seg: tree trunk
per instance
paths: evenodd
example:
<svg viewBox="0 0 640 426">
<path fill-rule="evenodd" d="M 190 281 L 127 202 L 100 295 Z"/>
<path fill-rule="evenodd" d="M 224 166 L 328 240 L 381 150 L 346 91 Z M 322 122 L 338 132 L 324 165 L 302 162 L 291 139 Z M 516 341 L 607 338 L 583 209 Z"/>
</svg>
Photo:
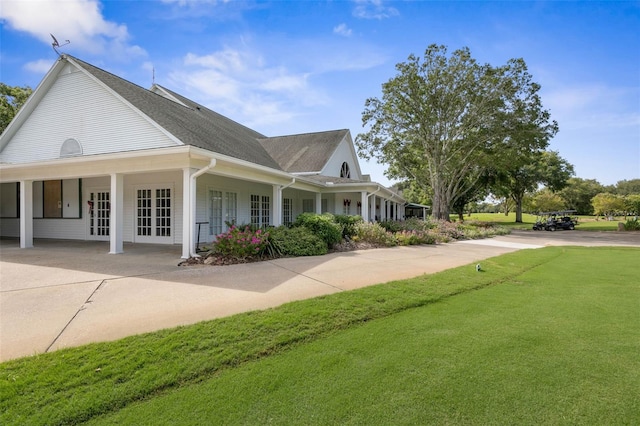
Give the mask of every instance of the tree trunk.
<svg viewBox="0 0 640 426">
<path fill-rule="evenodd" d="M 443 220 L 450 221 L 449 212 L 449 206 L 445 196 L 442 193 L 442 189 L 438 188 L 434 188 L 433 204 L 432 211 L 432 215 L 434 219 L 438 219 Z"/>
<path fill-rule="evenodd" d="M 515 222 L 517 223 L 521 223 L 523 222 L 522 217 L 522 204 L 523 196 L 518 196 L 520 197 L 516 197 L 515 202 L 516 219 Z"/>
</svg>

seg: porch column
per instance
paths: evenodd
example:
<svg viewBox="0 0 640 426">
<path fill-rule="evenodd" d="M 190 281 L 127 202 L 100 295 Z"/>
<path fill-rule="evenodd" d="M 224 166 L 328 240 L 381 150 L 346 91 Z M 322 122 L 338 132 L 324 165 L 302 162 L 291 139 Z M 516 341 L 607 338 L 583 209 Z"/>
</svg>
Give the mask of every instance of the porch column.
<svg viewBox="0 0 640 426">
<path fill-rule="evenodd" d="M 369 209 L 367 191 L 361 191 L 361 215 L 364 222 L 368 222 L 369 218 Z"/>
<path fill-rule="evenodd" d="M 33 248 L 33 181 L 20 181 L 19 187 L 20 193 L 20 248 Z"/>
<path fill-rule="evenodd" d="M 322 194 L 320 193 L 316 193 L 315 196 L 315 211 L 317 214 L 321 214 L 322 212 L 322 202 L 321 204 L 322 198 Z"/>
<path fill-rule="evenodd" d="M 181 258 L 186 259 L 190 258 L 191 242 L 192 241 L 191 234 L 191 222 L 195 223 L 195 207 L 192 212 L 191 174 L 189 168 L 183 168 L 183 184 L 182 223 L 182 251 Z"/>
<path fill-rule="evenodd" d="M 276 227 L 282 224 L 283 211 L 282 210 L 282 190 L 280 185 L 272 185 L 273 193 L 273 206 L 272 208 L 273 212 L 272 216 L 271 225 Z"/>
<path fill-rule="evenodd" d="M 124 176 L 121 174 L 111 174 L 110 215 L 110 254 L 118 254 L 123 253 L 123 226 L 124 212 L 123 208 L 124 198 L 124 184 L 123 186 Z"/>
<path fill-rule="evenodd" d="M 376 209 L 377 197 L 378 196 L 374 195 L 371 197 L 372 201 L 371 207 L 372 213 L 369 217 L 373 220 L 371 221 L 377 221 L 376 214 L 377 216 Z"/>
</svg>

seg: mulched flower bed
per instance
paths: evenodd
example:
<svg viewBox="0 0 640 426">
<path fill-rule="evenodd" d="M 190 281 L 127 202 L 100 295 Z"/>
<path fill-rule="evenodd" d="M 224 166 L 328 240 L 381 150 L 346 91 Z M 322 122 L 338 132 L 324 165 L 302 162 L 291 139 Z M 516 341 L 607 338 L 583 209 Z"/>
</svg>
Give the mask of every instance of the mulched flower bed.
<svg viewBox="0 0 640 426">
<path fill-rule="evenodd" d="M 257 262 L 271 260 L 275 258 L 259 257 L 251 257 L 243 258 L 233 257 L 207 252 L 203 252 L 200 257 L 191 257 L 179 263 L 178 266 L 210 265 L 215 266 L 222 266 Z M 361 242 L 346 241 L 335 245 L 328 253 L 336 253 L 353 251 L 358 250 L 364 250 L 378 248 L 384 248 L 384 246 Z"/>
</svg>

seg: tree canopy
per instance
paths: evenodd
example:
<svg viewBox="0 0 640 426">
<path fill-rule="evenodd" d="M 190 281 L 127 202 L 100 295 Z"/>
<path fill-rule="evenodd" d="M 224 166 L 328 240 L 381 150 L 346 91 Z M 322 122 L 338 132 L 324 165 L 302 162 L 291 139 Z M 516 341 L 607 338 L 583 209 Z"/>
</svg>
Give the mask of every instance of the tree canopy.
<svg viewBox="0 0 640 426">
<path fill-rule="evenodd" d="M 597 181 L 593 179 L 570 178 L 567 183 L 567 186 L 559 192 L 559 196 L 564 200 L 567 208 L 576 210 L 577 214 L 582 215 L 589 215 L 593 214 L 593 207 L 590 200 L 597 194 L 605 191 L 604 186 Z"/>
<path fill-rule="evenodd" d="M 510 59 L 506 65 L 498 67 L 478 63 L 467 48 L 458 49 L 449 55 L 445 46 L 430 45 L 422 58 L 410 54 L 407 61 L 396 65 L 397 75 L 382 85 L 382 99 L 370 98 L 366 100 L 362 120 L 368 131 L 357 136 L 356 143 L 360 155 L 367 159 L 374 158 L 389 165 L 387 176 L 411 180 L 432 195 L 433 217 L 449 220 L 450 210 L 455 203 L 477 187 L 476 183 L 492 165 L 508 163 L 506 158 L 498 162 L 497 158 L 502 158 L 510 152 L 529 152 L 544 149 L 557 130 L 557 124 L 550 120 L 549 113 L 542 108 L 538 93 L 540 86 L 533 82 L 523 59 Z"/>
<path fill-rule="evenodd" d="M 510 198 L 515 202 L 516 222 L 522 222 L 522 202 L 526 193 L 535 191 L 539 184 L 543 184 L 550 190 L 554 192 L 560 190 L 566 186 L 569 179 L 574 173 L 573 166 L 565 160 L 555 151 L 542 151 L 535 150 L 514 155 L 510 163 L 502 165 L 496 172 L 497 177 L 492 186 L 493 192 L 497 195 Z"/>
<path fill-rule="evenodd" d="M 32 89 L 28 86 L 21 87 L 17 86 L 9 86 L 4 83 L 0 82 L 0 134 L 4 131 L 16 114 L 32 93 Z"/>
</svg>

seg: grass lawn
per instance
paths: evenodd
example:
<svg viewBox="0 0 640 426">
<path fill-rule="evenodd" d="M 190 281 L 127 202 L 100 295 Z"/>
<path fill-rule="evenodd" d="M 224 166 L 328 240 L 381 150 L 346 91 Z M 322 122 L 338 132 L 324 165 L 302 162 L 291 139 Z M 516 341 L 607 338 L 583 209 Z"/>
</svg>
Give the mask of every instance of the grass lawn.
<svg viewBox="0 0 640 426">
<path fill-rule="evenodd" d="M 502 213 L 472 213 L 471 216 L 465 215 L 465 221 L 474 220 L 488 222 L 507 227 L 511 229 L 522 229 L 531 230 L 536 221 L 537 216 L 531 214 L 523 213 L 523 223 L 515 223 L 515 213 L 511 212 L 506 216 Z M 625 217 L 617 217 L 610 221 L 594 216 L 577 216 L 578 222 L 577 230 L 590 231 L 618 231 L 618 222 L 626 222 Z M 451 215 L 452 220 L 458 220 L 458 215 Z"/>
<path fill-rule="evenodd" d="M 379 319 L 294 349 L 286 353 L 223 372 L 216 377 L 131 406 L 95 423 L 104 424 L 140 424 L 141 419 L 153 419 L 154 424 L 597 424 L 637 424 L 640 420 L 640 359 L 640 287 L 640 275 L 631 266 L 639 250 L 572 248 L 560 251 L 554 259 L 502 283 Z M 593 272 L 591 266 L 596 263 L 608 266 Z"/>
<path fill-rule="evenodd" d="M 0 424 L 71 424 L 89 420 L 110 424 L 385 424 L 636 424 L 640 423 L 640 310 L 640 271 L 636 268 L 640 249 L 551 247 L 514 253 L 482 261 L 484 273 L 467 266 L 431 275 L 288 304 L 277 308 L 112 342 L 86 346 L 0 364 Z"/>
</svg>

